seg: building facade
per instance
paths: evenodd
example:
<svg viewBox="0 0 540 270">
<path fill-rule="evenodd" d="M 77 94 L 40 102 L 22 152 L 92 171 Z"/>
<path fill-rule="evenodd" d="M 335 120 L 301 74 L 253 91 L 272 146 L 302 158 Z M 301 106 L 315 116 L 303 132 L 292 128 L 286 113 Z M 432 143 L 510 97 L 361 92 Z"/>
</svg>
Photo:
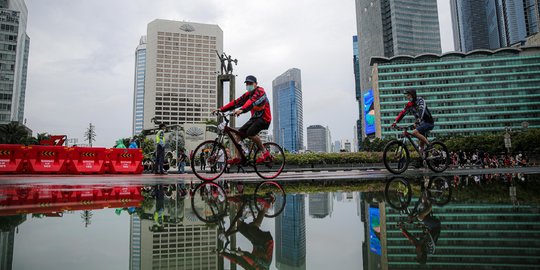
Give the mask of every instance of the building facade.
<svg viewBox="0 0 540 270">
<path fill-rule="evenodd" d="M 376 133 L 378 137 L 393 136 L 400 132 L 390 128 L 398 113 L 405 107 L 406 101 L 402 92 L 407 89 L 417 89 L 417 95 L 425 98 L 427 105 L 435 120 L 435 128 L 430 134 L 437 137 L 442 136 L 469 135 L 491 132 L 502 132 L 508 127 L 519 130 L 523 127 L 540 128 L 540 47 L 523 47 L 519 48 L 504 48 L 493 51 L 485 50 L 477 50 L 466 54 L 454 52 L 441 55 L 427 54 L 414 57 L 402 56 L 390 58 L 378 57 L 372 59 L 373 71 L 373 81 L 375 96 L 375 109 L 378 121 Z M 408 116 L 402 122 L 414 123 L 414 117 Z"/>
<path fill-rule="evenodd" d="M 275 218 L 275 250 L 276 254 L 275 259 L 277 269 L 292 269 L 299 270 L 306 269 L 306 251 L 307 247 L 306 242 L 306 229 L 305 206 L 305 194 L 287 194 L 285 207 L 282 213 Z M 283 198 L 278 197 L 278 201 Z"/>
<path fill-rule="evenodd" d="M 141 133 L 144 127 L 144 96 L 145 82 L 146 60 L 146 36 L 142 36 L 140 40 L 139 44 L 136 49 L 135 56 L 135 68 L 134 85 L 133 116 L 133 135 Z"/>
<path fill-rule="evenodd" d="M 320 125 L 312 125 L 308 127 L 307 128 L 307 150 L 314 152 L 327 152 L 328 150 L 328 140 L 329 142 L 328 133 L 328 129 Z"/>
<path fill-rule="evenodd" d="M 496 49 L 510 46 L 517 43 L 522 43 L 530 36 L 539 32 L 538 22 L 539 8 L 537 0 L 485 0 L 481 1 L 469 0 L 450 0 L 451 6 L 455 48 L 456 51 L 467 52 L 479 49 Z"/>
<path fill-rule="evenodd" d="M 213 118 L 210 114 L 217 105 L 217 92 L 216 73 L 219 69 L 220 64 L 216 51 L 223 52 L 223 33 L 219 26 L 215 25 L 187 22 L 160 20 L 155 20 L 148 24 L 147 35 L 145 83 L 144 92 L 144 129 L 150 129 L 155 127 L 157 123 L 175 124 L 190 123 L 201 123 Z"/>
<path fill-rule="evenodd" d="M 297 152 L 303 149 L 303 114 L 302 95 L 301 72 L 298 68 L 293 68 L 288 70 L 273 80 L 272 84 L 273 94 L 273 102 L 272 106 L 273 112 L 273 131 L 274 141 L 282 146 L 286 150 L 292 152 Z"/>
<path fill-rule="evenodd" d="M 0 124 L 5 124 L 14 121 L 24 123 L 24 109 L 26 89 L 27 70 L 29 53 L 30 38 L 26 33 L 26 29 L 28 12 L 24 0 L 5 0 L 0 2 L 0 106 Z"/>
<path fill-rule="evenodd" d="M 379 56 L 390 57 L 400 55 L 409 55 L 413 56 L 426 53 L 440 54 L 441 50 L 438 15 L 437 4 L 436 0 L 417 1 L 413 0 L 383 0 L 379 1 L 365 0 L 356 0 L 357 37 L 359 52 L 359 70 L 361 95 L 356 95 L 361 97 L 372 88 L 371 77 L 370 58 Z M 364 100 L 360 98 L 359 109 L 361 120 L 361 140 L 366 137 L 364 115 Z"/>
</svg>

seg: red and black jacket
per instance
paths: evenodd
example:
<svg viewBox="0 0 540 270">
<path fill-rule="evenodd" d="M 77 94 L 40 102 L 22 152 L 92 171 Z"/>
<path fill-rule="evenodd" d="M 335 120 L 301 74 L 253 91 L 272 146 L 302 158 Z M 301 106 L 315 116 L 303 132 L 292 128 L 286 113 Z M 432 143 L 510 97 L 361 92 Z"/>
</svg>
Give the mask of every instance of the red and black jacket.
<svg viewBox="0 0 540 270">
<path fill-rule="evenodd" d="M 252 118 L 262 118 L 265 122 L 270 123 L 272 118 L 271 115 L 270 104 L 264 89 L 259 86 L 252 91 L 247 92 L 240 97 L 224 106 L 220 108 L 220 111 L 224 112 L 238 108 L 240 108 L 245 112 L 249 110 L 251 113 Z"/>
</svg>

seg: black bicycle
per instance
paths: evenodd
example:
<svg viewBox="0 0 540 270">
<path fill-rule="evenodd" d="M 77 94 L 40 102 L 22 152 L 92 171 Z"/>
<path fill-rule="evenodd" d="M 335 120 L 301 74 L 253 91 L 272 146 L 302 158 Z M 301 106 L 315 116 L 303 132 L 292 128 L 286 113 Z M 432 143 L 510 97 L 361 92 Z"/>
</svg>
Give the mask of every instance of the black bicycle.
<svg viewBox="0 0 540 270">
<path fill-rule="evenodd" d="M 237 141 L 233 134 L 242 137 L 239 131 L 230 127 L 228 117 L 233 113 L 216 112 L 223 120 L 218 127 L 218 137 L 214 140 L 206 141 L 197 146 L 191 155 L 191 167 L 194 174 L 200 179 L 204 181 L 213 181 L 223 174 L 227 166 L 228 154 L 224 145 L 226 135 L 235 147 L 242 150 L 239 154 L 241 158 L 239 166 L 251 166 L 260 177 L 264 179 L 273 179 L 280 175 L 284 168 L 285 164 L 285 155 L 281 147 L 277 143 L 269 142 L 263 144 L 266 149 L 272 155 L 268 158 L 263 158 L 263 153 L 250 139 L 245 139 L 246 143 Z"/>
<path fill-rule="evenodd" d="M 407 141 L 410 143 L 419 155 L 423 162 L 427 163 L 428 167 L 435 172 L 443 172 L 448 168 L 450 157 L 446 145 L 439 141 L 435 141 L 431 142 L 432 148 L 427 151 L 422 152 L 417 144 L 412 139 L 412 135 L 407 131 L 413 126 L 403 127 L 394 127 L 403 131 L 403 135 L 398 139 L 390 141 L 385 147 L 383 153 L 383 162 L 386 168 L 391 172 L 395 174 L 400 174 L 406 171 L 410 162 L 410 155 Z"/>
<path fill-rule="evenodd" d="M 385 187 L 385 193 L 384 191 L 385 200 L 391 207 L 397 210 L 404 210 L 411 217 L 416 216 L 418 203 L 413 210 L 408 209 L 412 199 L 413 193 L 412 187 L 410 183 L 407 179 L 400 177 L 394 177 L 388 181 Z M 421 195 L 418 200 L 420 201 L 423 198 L 427 199 L 432 203 L 439 206 L 443 206 L 450 202 L 452 194 L 452 188 L 451 181 L 443 177 L 437 177 L 427 180 L 423 180 L 421 184 Z"/>
<path fill-rule="evenodd" d="M 191 203 L 192 209 L 196 216 L 202 221 L 208 223 L 216 223 L 223 219 L 227 214 L 230 202 L 241 203 L 241 209 L 248 209 L 252 216 L 255 217 L 257 213 L 264 210 L 264 217 L 275 217 L 281 213 L 285 207 L 286 199 L 285 191 L 281 185 L 274 181 L 266 181 L 258 183 L 252 193 L 245 194 L 243 183 L 239 182 L 235 190 L 238 194 L 233 194 L 226 192 L 222 186 L 214 182 L 203 182 L 196 186 L 194 190 L 191 194 Z"/>
</svg>

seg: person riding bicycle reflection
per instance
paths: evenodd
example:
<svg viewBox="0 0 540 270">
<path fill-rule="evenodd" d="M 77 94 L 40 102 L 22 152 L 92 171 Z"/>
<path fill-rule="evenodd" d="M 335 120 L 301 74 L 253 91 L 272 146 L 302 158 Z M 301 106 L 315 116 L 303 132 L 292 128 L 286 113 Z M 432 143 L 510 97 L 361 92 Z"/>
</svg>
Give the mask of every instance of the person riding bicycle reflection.
<svg viewBox="0 0 540 270">
<path fill-rule="evenodd" d="M 243 138 L 247 137 L 257 144 L 258 148 L 264 153 L 261 157 L 257 159 L 257 162 L 262 162 L 270 158 L 270 153 L 266 150 L 257 134 L 261 131 L 269 128 L 272 119 L 271 115 L 270 104 L 264 89 L 258 85 L 257 80 L 255 76 L 250 75 L 245 78 L 246 90 L 248 91 L 240 97 L 215 111 L 225 112 L 239 108 L 240 108 L 233 113 L 236 116 L 251 110 L 251 117 L 239 130 L 243 137 Z M 227 161 L 228 164 L 237 164 L 241 162 L 241 157 L 238 152 L 242 149 L 237 149 L 236 154 L 236 158 Z"/>
<path fill-rule="evenodd" d="M 418 97 L 415 89 L 404 90 L 404 95 L 406 95 L 408 102 L 403 110 L 400 112 L 391 127 L 395 127 L 405 115 L 409 112 L 413 114 L 416 120 L 414 125 L 415 129 L 412 134 L 415 137 L 420 141 L 419 145 L 421 150 L 425 152 L 431 148 L 430 144 L 426 137 L 426 133 L 434 128 L 434 120 L 427 106 L 426 102 L 423 97 Z M 424 144 L 426 146 L 424 149 Z"/>
<path fill-rule="evenodd" d="M 426 264 L 428 254 L 434 254 L 436 243 L 439 237 L 441 230 L 441 222 L 432 213 L 432 204 L 427 190 L 423 190 L 421 199 L 418 200 L 413 211 L 408 217 L 408 223 L 414 223 L 414 217 L 415 215 L 418 221 L 423 223 L 418 225 L 422 230 L 422 234 L 418 239 L 404 228 L 402 221 L 397 224 L 405 237 L 415 246 L 416 254 L 416 261 L 422 264 Z"/>
<path fill-rule="evenodd" d="M 274 246 L 274 241 L 270 232 L 261 230 L 260 228 L 262 221 L 266 214 L 270 204 L 266 202 L 260 212 L 259 210 L 256 217 L 251 223 L 246 223 L 240 219 L 236 225 L 238 231 L 251 242 L 253 248 L 251 252 L 244 251 L 239 248 L 235 251 L 224 251 L 219 254 L 245 269 L 269 269 L 272 261 Z"/>
</svg>

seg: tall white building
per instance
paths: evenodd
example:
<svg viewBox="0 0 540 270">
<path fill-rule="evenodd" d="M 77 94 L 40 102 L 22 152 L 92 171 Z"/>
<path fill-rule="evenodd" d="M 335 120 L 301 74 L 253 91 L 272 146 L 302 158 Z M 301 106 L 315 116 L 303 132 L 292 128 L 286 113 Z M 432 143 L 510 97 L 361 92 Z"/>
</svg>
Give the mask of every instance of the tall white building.
<svg viewBox="0 0 540 270">
<path fill-rule="evenodd" d="M 23 122 L 24 118 L 24 109 L 26 86 L 26 81 L 30 39 L 26 33 L 27 20 L 28 12 L 24 0 L 2 0 L 0 3 L 0 124 L 4 124 L 13 121 Z"/>
<path fill-rule="evenodd" d="M 136 49 L 135 56 L 134 96 L 133 107 L 133 135 L 139 134 L 143 130 L 144 114 L 144 100 L 146 61 L 146 36 L 142 36 L 140 40 L 139 44 Z"/>
<path fill-rule="evenodd" d="M 163 20 L 157 19 L 148 24 L 147 33 L 145 83 L 144 98 L 144 129 L 154 128 L 156 122 L 169 124 L 200 123 L 212 118 L 210 112 L 217 107 L 217 92 L 216 73 L 219 69 L 220 65 L 216 51 L 221 54 L 223 49 L 223 32 L 219 26 L 215 25 L 187 22 Z"/>
</svg>

